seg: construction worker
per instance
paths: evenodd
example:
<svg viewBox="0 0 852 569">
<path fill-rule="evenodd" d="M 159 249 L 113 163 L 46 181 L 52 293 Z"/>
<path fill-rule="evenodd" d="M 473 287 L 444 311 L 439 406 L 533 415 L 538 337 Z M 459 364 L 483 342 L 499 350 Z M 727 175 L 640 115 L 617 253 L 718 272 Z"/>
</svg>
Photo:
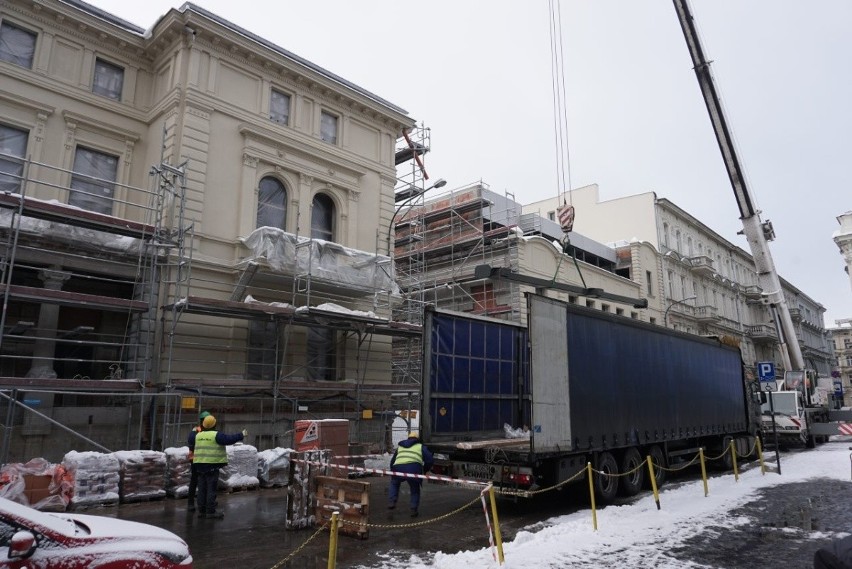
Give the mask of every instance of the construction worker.
<svg viewBox="0 0 852 569">
<path fill-rule="evenodd" d="M 194 454 L 193 463 L 197 471 L 198 477 L 197 506 L 199 517 L 217 519 L 224 518 L 224 512 L 215 510 L 217 506 L 216 495 L 220 468 L 228 464 L 228 458 L 225 446 L 242 441 L 247 435 L 247 430 L 234 434 L 219 433 L 215 429 L 217 420 L 213 415 L 209 415 L 202 420 L 202 431 L 198 433 L 192 432 L 190 436 L 189 445 Z"/>
<path fill-rule="evenodd" d="M 187 512 L 193 512 L 196 510 L 196 506 L 195 502 L 198 482 L 198 477 L 194 462 L 193 463 L 194 455 L 193 448 L 191 445 L 188 457 L 190 464 L 190 475 L 187 498 L 188 499 L 187 508 Z M 199 415 L 199 422 L 192 430 L 190 436 L 202 431 L 202 423 L 203 419 L 211 414 L 207 411 L 202 411 Z M 188 445 L 190 440 L 188 436 Z"/>
<path fill-rule="evenodd" d="M 391 470 L 395 472 L 420 475 L 430 471 L 434 462 L 433 456 L 430 450 L 420 442 L 418 431 L 411 431 L 406 439 L 399 443 L 390 461 Z M 399 495 L 399 490 L 403 479 L 408 483 L 410 491 L 410 511 L 411 517 L 417 517 L 419 508 L 422 479 L 414 477 L 406 477 L 392 476 L 389 491 L 389 509 L 394 509 Z"/>
</svg>

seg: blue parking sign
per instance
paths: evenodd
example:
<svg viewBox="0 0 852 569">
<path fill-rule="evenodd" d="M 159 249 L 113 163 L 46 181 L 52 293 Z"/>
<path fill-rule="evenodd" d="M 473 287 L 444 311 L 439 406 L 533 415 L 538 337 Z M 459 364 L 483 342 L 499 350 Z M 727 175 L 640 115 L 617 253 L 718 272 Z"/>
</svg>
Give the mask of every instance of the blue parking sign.
<svg viewBox="0 0 852 569">
<path fill-rule="evenodd" d="M 775 370 L 773 362 L 758 362 L 757 367 L 757 372 L 760 382 L 775 382 Z"/>
</svg>

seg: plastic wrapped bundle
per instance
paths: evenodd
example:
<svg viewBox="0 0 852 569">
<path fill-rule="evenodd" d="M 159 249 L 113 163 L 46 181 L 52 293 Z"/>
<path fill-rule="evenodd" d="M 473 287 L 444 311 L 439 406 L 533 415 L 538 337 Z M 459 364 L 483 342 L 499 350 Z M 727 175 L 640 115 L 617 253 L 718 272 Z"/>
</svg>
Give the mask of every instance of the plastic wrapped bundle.
<svg viewBox="0 0 852 569">
<path fill-rule="evenodd" d="M 119 502 L 119 492 L 120 470 L 118 458 L 112 453 L 108 454 L 93 452 L 81 452 L 71 451 L 65 455 L 62 461 L 62 466 L 66 471 L 64 476 L 71 485 L 70 508 L 83 507 L 93 505 L 113 505 Z"/>
<path fill-rule="evenodd" d="M 220 469 L 219 476 L 219 488 L 231 490 L 256 488 L 260 484 L 257 477 L 258 461 L 258 453 L 255 446 L 239 444 L 226 447 L 229 461 L 228 465 Z"/>
<path fill-rule="evenodd" d="M 61 494 L 62 469 L 42 458 L 35 458 L 25 463 L 14 463 L 4 465 L 0 471 L 0 496 L 22 504 L 28 505 L 36 509 L 47 511 L 64 511 L 67 505 L 66 498 Z"/>
<path fill-rule="evenodd" d="M 289 483 L 290 467 L 290 453 L 295 451 L 288 448 L 281 448 L 279 447 L 258 452 L 258 464 L 257 469 L 260 486 L 265 487 L 270 487 L 285 486 Z"/>
<path fill-rule="evenodd" d="M 134 451 L 120 451 L 113 453 L 119 461 L 120 474 L 119 493 L 121 502 L 129 502 L 164 498 L 166 494 L 165 489 L 166 458 L 164 453 L 150 450 L 138 450 Z"/>
<path fill-rule="evenodd" d="M 191 462 L 189 459 L 189 449 L 186 445 L 182 447 L 172 447 L 165 449 L 164 453 L 166 457 L 166 467 L 165 490 L 167 495 L 171 497 L 182 498 L 188 496 L 188 487 L 190 476 Z"/>
</svg>

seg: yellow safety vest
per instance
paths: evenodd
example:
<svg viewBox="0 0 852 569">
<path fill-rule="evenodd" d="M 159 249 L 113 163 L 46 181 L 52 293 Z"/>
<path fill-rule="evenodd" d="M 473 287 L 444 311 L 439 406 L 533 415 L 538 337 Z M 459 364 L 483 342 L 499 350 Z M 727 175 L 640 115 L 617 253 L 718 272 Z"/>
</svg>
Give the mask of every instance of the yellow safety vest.
<svg viewBox="0 0 852 569">
<path fill-rule="evenodd" d="M 217 431 L 209 430 L 211 431 L 203 431 L 197 434 L 195 439 L 194 456 L 193 462 L 197 464 L 227 464 L 228 462 L 226 447 L 215 442 Z"/>
<path fill-rule="evenodd" d="M 418 463 L 422 465 L 424 464 L 422 449 L 422 443 L 417 443 L 407 448 L 400 445 L 397 449 L 397 455 L 393 465 L 398 465 Z"/>
</svg>

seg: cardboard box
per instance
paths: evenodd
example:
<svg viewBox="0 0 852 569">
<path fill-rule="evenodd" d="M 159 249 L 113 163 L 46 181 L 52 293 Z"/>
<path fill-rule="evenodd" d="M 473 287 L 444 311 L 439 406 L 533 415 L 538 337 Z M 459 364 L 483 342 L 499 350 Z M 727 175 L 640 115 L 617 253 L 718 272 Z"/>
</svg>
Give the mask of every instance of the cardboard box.
<svg viewBox="0 0 852 569">
<path fill-rule="evenodd" d="M 49 497 L 52 493 L 49 487 L 53 477 L 50 475 L 31 475 L 25 474 L 23 476 L 25 484 L 24 494 L 31 506 L 35 505 L 39 502 Z"/>
</svg>

